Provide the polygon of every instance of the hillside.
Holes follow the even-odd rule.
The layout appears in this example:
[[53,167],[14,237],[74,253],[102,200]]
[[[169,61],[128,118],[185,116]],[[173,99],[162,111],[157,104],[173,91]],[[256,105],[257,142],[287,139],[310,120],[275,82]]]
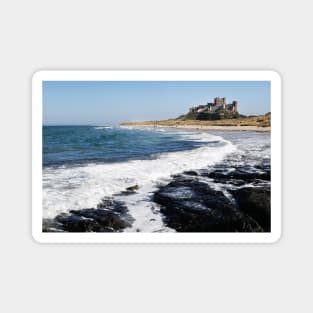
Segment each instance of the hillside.
[[183,115],[177,118],[177,120],[181,121],[190,120],[209,120],[211,121],[216,120],[229,119],[243,117],[237,112],[231,112],[227,110],[222,110],[218,112],[211,112],[207,111],[201,112],[189,112],[185,115]]

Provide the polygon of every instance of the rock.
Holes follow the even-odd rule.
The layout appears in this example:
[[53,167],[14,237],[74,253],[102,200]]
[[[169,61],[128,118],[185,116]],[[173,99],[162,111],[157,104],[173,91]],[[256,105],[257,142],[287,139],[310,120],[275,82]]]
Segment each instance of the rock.
[[139,187],[137,184],[126,188],[127,191],[133,191],[133,192],[139,189]]
[[42,230],[44,232],[63,232],[64,230],[62,223],[59,222],[54,219],[43,219]]
[[195,171],[189,170],[191,171],[185,171],[183,174],[191,176],[198,176],[199,174]]
[[97,222],[91,219],[86,218],[82,218],[81,216],[74,214],[70,214],[62,213],[55,218],[58,222],[62,223],[65,231],[74,232],[90,232],[92,231],[99,226]]
[[213,190],[208,184],[194,179],[181,176],[176,178],[169,184],[160,188],[154,195],[154,201],[161,205],[161,211],[164,215],[164,220],[167,225],[179,232],[235,232],[258,231],[262,231],[262,228],[255,221],[238,210],[234,204],[220,191]]
[[126,207],[123,203],[109,199],[103,199],[101,203],[96,208],[90,208],[78,210],[72,210],[68,213],[62,213],[58,215],[53,219],[43,219],[43,232],[49,232],[61,231],[70,232],[117,232],[121,231],[125,228],[130,226],[134,219],[129,215]]
[[231,191],[231,192],[235,199],[238,205],[239,210],[240,210],[252,218],[267,232],[271,232],[271,204],[270,187],[260,187],[254,188],[248,187],[244,187],[239,189]]
[[[197,232],[201,231],[210,232],[266,232],[270,231],[270,220],[271,216],[270,207],[270,191],[271,169],[270,162],[263,160],[260,164],[247,166],[235,165],[230,166],[228,162],[224,161],[212,168],[184,172],[183,175],[175,175],[172,182],[165,186],[161,186],[154,196],[154,201],[161,205],[161,212],[164,216],[164,220],[167,225],[179,231],[187,232],[192,231]],[[212,185],[212,181],[220,185],[224,192],[215,190],[208,184]],[[230,201],[229,196],[234,196]]]
[[120,214],[117,213],[113,211],[106,209],[84,209],[82,210],[74,211],[70,211],[72,214],[80,216],[82,218],[86,219],[93,220],[98,223],[103,227],[107,227],[116,230],[122,229],[127,227],[131,225],[130,224],[121,218]]
[[131,194],[136,193],[136,192],[139,188],[139,184],[138,186],[137,184],[132,186],[125,188],[127,189],[123,191],[118,194],[119,195],[127,195]]
[[263,180],[270,181],[271,177],[270,172],[264,172],[256,171],[252,169],[242,168],[239,167],[234,170],[230,172],[226,172],[222,170],[216,170],[208,174],[208,177],[214,179],[214,181],[222,183],[229,183],[230,179],[232,181],[240,181],[244,183],[247,183],[252,182],[255,180]]

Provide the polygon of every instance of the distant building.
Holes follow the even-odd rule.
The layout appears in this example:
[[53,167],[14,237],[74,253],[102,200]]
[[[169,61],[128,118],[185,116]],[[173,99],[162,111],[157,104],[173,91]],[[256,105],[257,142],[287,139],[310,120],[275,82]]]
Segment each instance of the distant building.
[[238,112],[238,101],[233,101],[232,103],[233,107],[233,111],[236,112]]
[[220,98],[222,97],[215,97],[213,102],[209,102],[205,105],[201,105],[193,107],[192,106],[189,110],[190,113],[197,112],[195,113],[208,112],[218,112],[225,111],[238,112],[238,101],[235,100],[228,104],[227,105],[226,97]]
[[224,104],[226,104],[226,99],[225,97],[223,98],[218,97],[214,98],[214,105],[216,106],[220,106]]

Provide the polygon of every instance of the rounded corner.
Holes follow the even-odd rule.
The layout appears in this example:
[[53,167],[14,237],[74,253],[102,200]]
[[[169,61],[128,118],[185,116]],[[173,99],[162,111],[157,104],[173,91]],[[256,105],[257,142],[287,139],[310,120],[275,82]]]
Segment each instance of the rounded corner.
[[273,235],[271,242],[273,244],[279,244],[279,243],[282,239],[282,231],[280,231],[274,234]]
[[270,76],[271,74],[271,79],[274,80],[275,80],[281,84],[282,80],[282,77],[279,71],[275,70],[269,70]]
[[36,232],[38,231],[33,230],[31,234],[32,239],[35,243],[39,244],[38,243],[40,244],[43,243],[41,236],[41,232]]
[[41,81],[45,71],[42,70],[39,70],[35,71],[32,75],[32,82],[33,84],[38,81]]

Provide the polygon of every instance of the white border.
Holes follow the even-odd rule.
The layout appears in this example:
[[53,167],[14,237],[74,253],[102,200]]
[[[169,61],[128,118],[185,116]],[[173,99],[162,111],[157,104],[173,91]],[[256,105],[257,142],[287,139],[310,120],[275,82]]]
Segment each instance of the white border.
[[[274,71],[174,71],[149,71],[39,71],[34,74],[32,80],[32,234],[34,239],[41,243],[270,243],[278,241],[281,235],[281,79],[278,73]],[[42,81],[87,81],[122,81],[153,80],[182,81],[186,80],[220,81],[271,81],[271,86],[271,194],[271,233],[265,233],[42,233],[42,226]]]

